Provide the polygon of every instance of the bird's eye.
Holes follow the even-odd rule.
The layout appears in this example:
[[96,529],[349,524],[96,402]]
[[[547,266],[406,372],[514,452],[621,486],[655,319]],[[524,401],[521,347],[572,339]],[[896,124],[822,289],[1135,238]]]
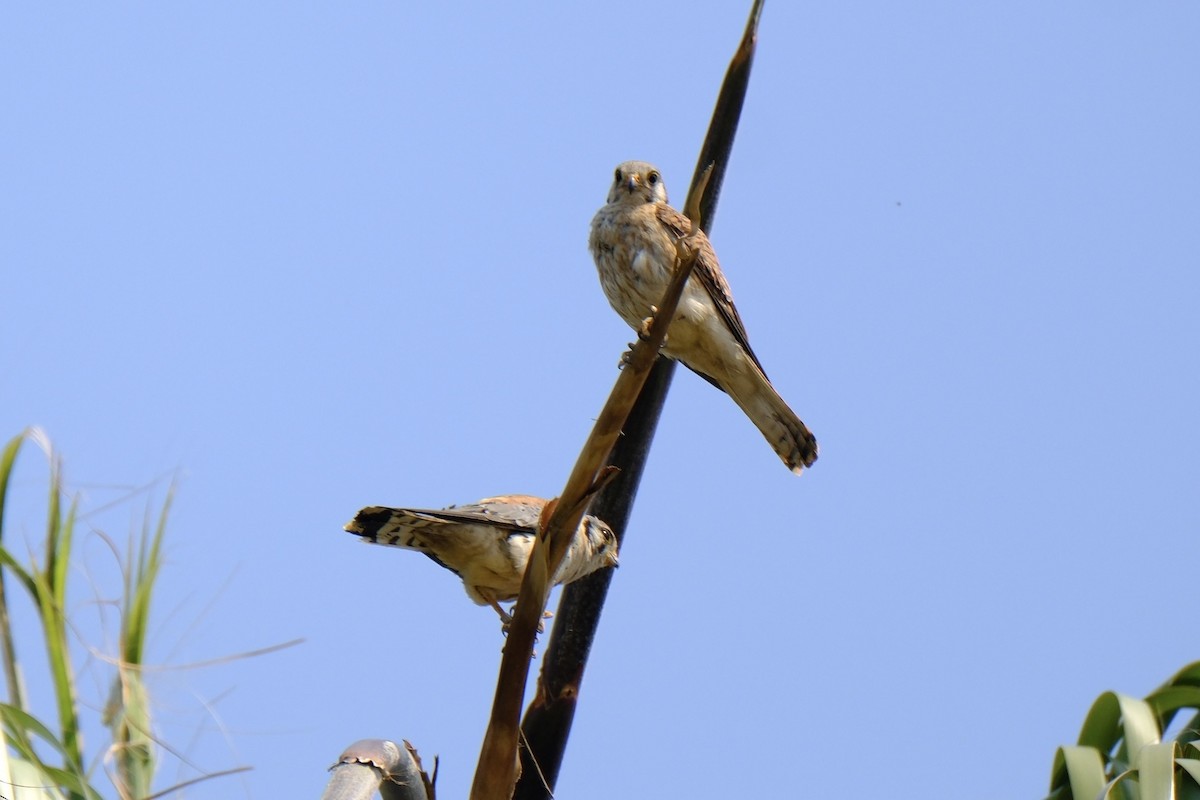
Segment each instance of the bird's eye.
[[622,174],[619,168],[615,170],[615,181],[619,183],[622,179]]
[[659,181],[660,177],[659,173],[653,171],[648,174],[647,179],[648,184],[652,186],[656,185]]

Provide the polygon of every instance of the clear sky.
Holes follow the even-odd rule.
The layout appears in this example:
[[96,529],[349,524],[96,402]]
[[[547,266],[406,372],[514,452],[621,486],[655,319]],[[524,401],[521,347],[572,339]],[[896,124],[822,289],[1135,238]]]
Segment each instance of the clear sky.
[[[712,235],[754,346],[777,387],[821,440],[821,461],[794,478],[729,399],[686,370],[677,372],[586,679],[559,789],[561,797],[712,796],[729,780],[748,796],[774,796],[799,782],[814,796],[956,797],[985,761],[980,797],[1041,797],[1056,745],[1072,742],[1094,697],[1108,688],[1142,696],[1200,653],[1194,620],[1200,396],[1200,6],[1193,2],[767,3],[753,80]],[[557,494],[610,387],[630,332],[604,301],[585,240],[617,161],[654,161],[680,203],[748,3],[629,3],[590,4],[171,4],[6,7],[0,14],[0,286],[0,437],[38,423],[59,447],[91,527],[123,540],[178,479],[150,660],[189,665],[303,637],[305,643],[273,654],[151,676],[166,741],[205,771],[249,764],[256,770],[189,790],[189,798],[317,796],[340,749],[360,737],[407,738],[442,761],[442,796],[467,795],[503,644],[494,613],[469,602],[454,576],[415,554],[360,545],[340,528],[364,504],[440,506],[504,492]],[[114,590],[100,537],[85,535],[72,609],[85,619]],[[30,448],[16,478],[27,500],[10,510],[11,545],[40,537],[44,465]],[[102,703],[108,687],[89,679],[80,687],[86,703]],[[168,757],[160,785],[196,774]],[[86,645],[104,650],[103,634],[82,630]],[[146,483],[150,491],[97,511]]]

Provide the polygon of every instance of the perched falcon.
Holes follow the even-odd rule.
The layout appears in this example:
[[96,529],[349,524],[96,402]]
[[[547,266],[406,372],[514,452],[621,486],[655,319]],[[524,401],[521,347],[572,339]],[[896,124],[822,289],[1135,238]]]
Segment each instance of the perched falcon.
[[[702,231],[697,231],[693,244],[700,252],[663,346],[664,354],[681,362],[732,396],[791,471],[797,474],[814,463],[819,453],[815,437],[774,389],[749,344],[747,334],[711,244]],[[619,165],[606,203],[592,220],[589,246],[597,266],[602,287],[611,305],[634,330],[640,330],[653,305],[660,301],[676,263],[676,241],[692,232],[691,220],[668,205],[666,189],[660,172],[648,162],[630,161]]]
[[[524,495],[509,495],[482,499],[477,503],[437,510],[378,507],[365,507],[343,528],[369,542],[417,550],[459,576],[469,597],[478,604],[492,606],[507,624],[511,616],[499,607],[499,602],[513,600],[517,597],[535,537],[538,519],[548,500]],[[618,547],[616,537],[608,525],[590,514],[583,518],[564,559],[553,579],[552,585],[569,583],[604,567],[618,566]]]

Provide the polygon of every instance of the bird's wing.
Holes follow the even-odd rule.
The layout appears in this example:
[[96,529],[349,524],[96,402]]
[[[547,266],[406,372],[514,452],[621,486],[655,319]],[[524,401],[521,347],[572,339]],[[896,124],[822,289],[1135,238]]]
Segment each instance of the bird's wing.
[[419,509],[372,506],[361,509],[352,521],[343,526],[345,530],[374,542],[410,546],[396,539],[401,528],[427,529],[434,526],[460,524],[492,526],[512,532],[527,533],[536,532],[537,520],[545,501],[540,498],[520,495],[512,495],[484,499],[478,503],[439,509]]
[[469,571],[507,575],[512,569],[507,551],[499,542],[525,539],[532,540],[543,501],[538,498],[516,496],[484,499],[478,503],[444,509],[417,509],[374,506],[362,508],[344,529],[368,542],[420,551],[440,565],[466,578]]
[[[746,329],[734,304],[730,288],[721,270],[714,250],[706,235],[701,231],[698,236],[700,252],[691,277],[696,278],[711,298],[717,310],[739,344],[764,375],[765,371],[749,344]],[[691,221],[684,215],[664,203],[659,203],[657,210],[658,221],[676,238],[687,236],[691,231]]]
[[464,509],[469,508],[482,515],[488,520],[496,524],[501,524],[515,531],[526,532],[536,532],[540,515],[547,502],[544,498],[525,495],[506,495],[482,499],[477,504],[461,507]]

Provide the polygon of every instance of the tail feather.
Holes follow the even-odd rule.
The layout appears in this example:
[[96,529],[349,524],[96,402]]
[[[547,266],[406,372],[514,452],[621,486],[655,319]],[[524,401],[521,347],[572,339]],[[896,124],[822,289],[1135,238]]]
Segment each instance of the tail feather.
[[816,438],[800,418],[789,407],[760,370],[754,369],[747,379],[739,382],[737,386],[723,387],[743,410],[789,469],[798,475],[817,460],[819,450]]

